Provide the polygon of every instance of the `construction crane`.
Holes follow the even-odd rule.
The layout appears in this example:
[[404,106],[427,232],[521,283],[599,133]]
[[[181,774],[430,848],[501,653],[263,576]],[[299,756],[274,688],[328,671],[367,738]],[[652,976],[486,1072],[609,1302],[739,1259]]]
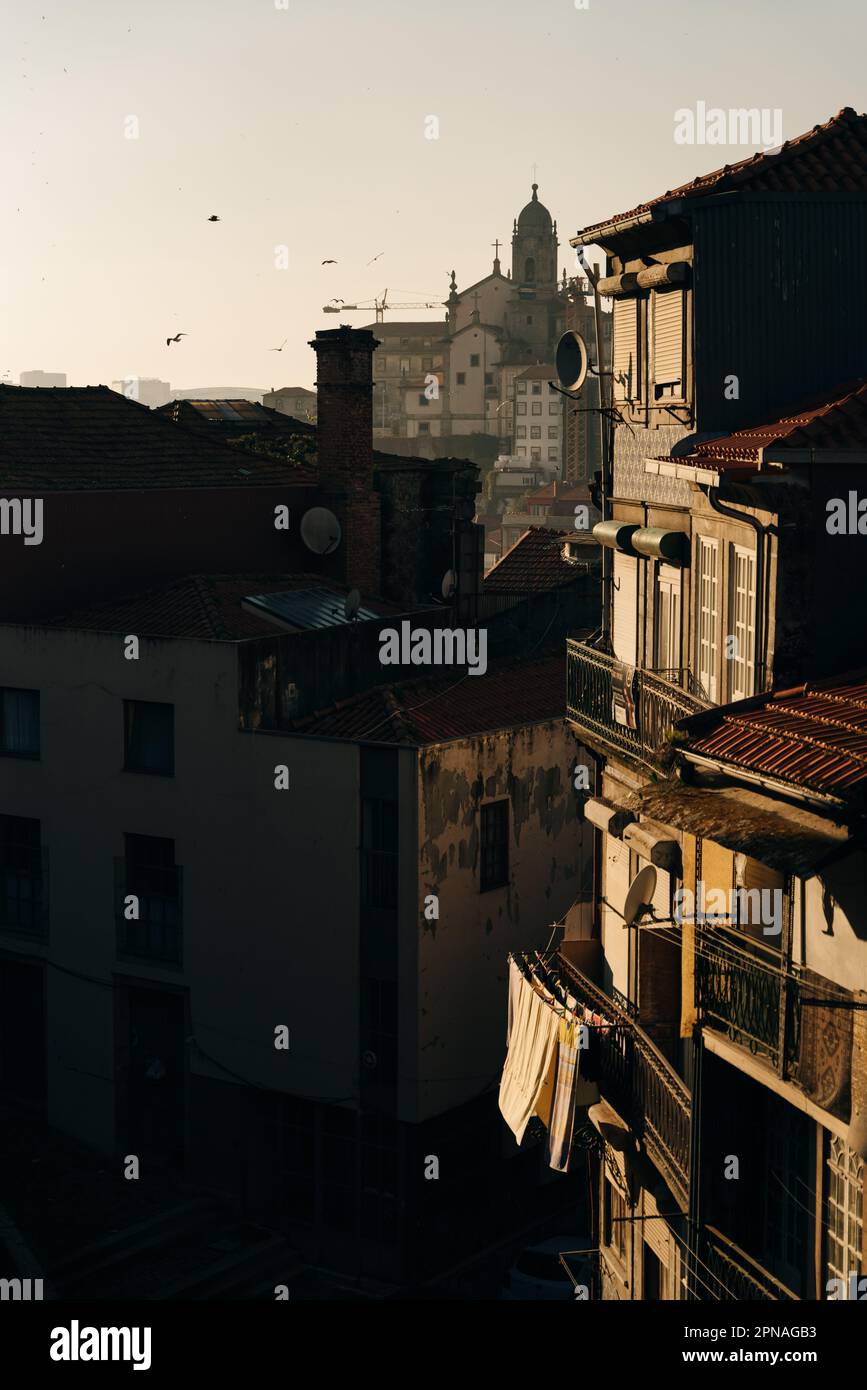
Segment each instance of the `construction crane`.
[[443,307],[442,302],[436,301],[391,304],[387,302],[387,287],[383,293],[381,299],[355,304],[339,302],[323,306],[323,313],[366,312],[375,311],[375,322],[383,322],[384,311],[389,310],[426,309],[439,308]]

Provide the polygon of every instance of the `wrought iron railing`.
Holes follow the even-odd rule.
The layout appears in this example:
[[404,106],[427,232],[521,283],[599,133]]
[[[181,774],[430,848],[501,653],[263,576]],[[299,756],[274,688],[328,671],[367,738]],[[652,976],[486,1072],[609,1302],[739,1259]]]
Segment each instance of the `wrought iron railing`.
[[765,1056],[780,1074],[791,1072],[797,1068],[800,1027],[800,987],[795,972],[787,968],[781,954],[727,927],[699,928],[695,965],[696,1003],[704,1023],[749,1050],[752,1054]]
[[685,1084],[651,1040],[628,1013],[561,955],[560,967],[569,980],[572,992],[583,1005],[613,1025],[610,1031],[600,1030],[596,1036],[597,1079],[600,1091],[644,1141],[652,1158],[667,1176],[678,1199],[686,1206],[689,1185],[690,1093]]
[[715,1228],[706,1226],[701,1234],[700,1244],[702,1251],[698,1288],[701,1299],[728,1301],[786,1301],[797,1300],[798,1296],[755,1260]]
[[48,933],[48,849],[37,846],[7,844],[0,847],[0,929],[41,938]]
[[180,866],[135,866],[125,859],[115,859],[115,912],[117,928],[118,955],[180,966],[182,959],[182,870]]
[[677,721],[709,706],[693,677],[688,670],[657,672],[625,665],[609,654],[570,638],[567,642],[567,716],[589,733],[646,765],[654,766],[659,763],[669,734]]

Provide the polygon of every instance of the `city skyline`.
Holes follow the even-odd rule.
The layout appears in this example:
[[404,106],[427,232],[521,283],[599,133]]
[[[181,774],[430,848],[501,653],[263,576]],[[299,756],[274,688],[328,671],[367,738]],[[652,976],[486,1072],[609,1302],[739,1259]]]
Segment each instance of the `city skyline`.
[[[530,12],[512,2],[468,12],[447,0],[435,15],[385,0],[373,25],[367,12],[344,3],[241,6],[234,1],[125,10],[88,0],[73,14],[51,4],[20,7],[9,18],[3,69],[7,96],[6,153],[10,200],[3,258],[0,376],[9,382],[33,367],[65,372],[71,385],[96,384],[134,375],[178,382],[244,381],[267,387],[314,383],[310,333],[340,320],[321,313],[328,300],[373,301],[387,285],[391,301],[445,300],[452,266],[462,289],[489,271],[495,239],[508,246],[512,222],[535,180],[560,229],[560,267],[574,268],[567,241],[576,228],[632,204],[637,188],[646,197],[752,152],[755,146],[684,144],[676,137],[677,111],[713,105],[780,110],[784,140],[850,105],[860,108],[858,56],[867,22],[850,3],[833,7],[854,40],[842,50],[830,31],[816,33],[815,9],[799,2],[786,9],[786,36],[794,51],[808,45],[815,68],[807,90],[795,70],[778,65],[779,30],[773,6],[666,4],[648,29],[645,9],[632,0],[617,5],[625,32],[641,29],[641,44],[628,44],[608,63],[613,6],[545,0]],[[673,79],[648,90],[639,73],[677,56]],[[507,127],[500,121],[517,91],[522,97]],[[375,316],[346,313],[356,328]],[[410,314],[440,321],[444,309]]]

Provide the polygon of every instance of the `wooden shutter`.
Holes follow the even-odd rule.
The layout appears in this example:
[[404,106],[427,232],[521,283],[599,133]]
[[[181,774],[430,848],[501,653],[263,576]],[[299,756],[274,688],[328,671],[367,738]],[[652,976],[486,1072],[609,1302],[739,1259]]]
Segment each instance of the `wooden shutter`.
[[615,299],[614,304],[614,344],[613,351],[614,397],[619,400],[630,400],[639,398],[638,341],[638,318],[639,302],[634,299]]
[[627,556],[615,551],[614,557],[613,630],[612,634],[614,653],[618,660],[630,666],[635,666],[637,661],[637,611],[638,605],[637,582],[637,559],[633,556]]
[[[655,385],[676,384],[682,388],[683,380],[684,334],[684,292],[680,290],[670,290],[666,292],[655,292],[653,296],[654,368],[654,381]],[[682,390],[675,393],[681,396]]]
[[730,659],[730,697],[732,701],[748,698],[754,693],[755,594],[755,553],[739,546],[732,546],[730,564],[730,591],[729,634],[736,639],[735,653]]
[[719,607],[718,582],[718,545],[717,540],[699,537],[697,543],[695,618],[695,673],[710,701],[715,703],[717,699],[716,670]]

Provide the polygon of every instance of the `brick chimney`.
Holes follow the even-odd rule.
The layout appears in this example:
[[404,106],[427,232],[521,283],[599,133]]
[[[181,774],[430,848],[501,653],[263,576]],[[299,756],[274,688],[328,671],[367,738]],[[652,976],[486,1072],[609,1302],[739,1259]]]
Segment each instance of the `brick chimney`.
[[372,358],[378,342],[371,331],[342,325],[336,330],[320,330],[309,344],[317,354],[317,418],[319,483],[324,505],[334,511],[341,523],[342,537],[339,553],[342,577],[349,586],[358,588],[364,595],[377,595],[380,590],[380,498],[373,485],[373,447]]

